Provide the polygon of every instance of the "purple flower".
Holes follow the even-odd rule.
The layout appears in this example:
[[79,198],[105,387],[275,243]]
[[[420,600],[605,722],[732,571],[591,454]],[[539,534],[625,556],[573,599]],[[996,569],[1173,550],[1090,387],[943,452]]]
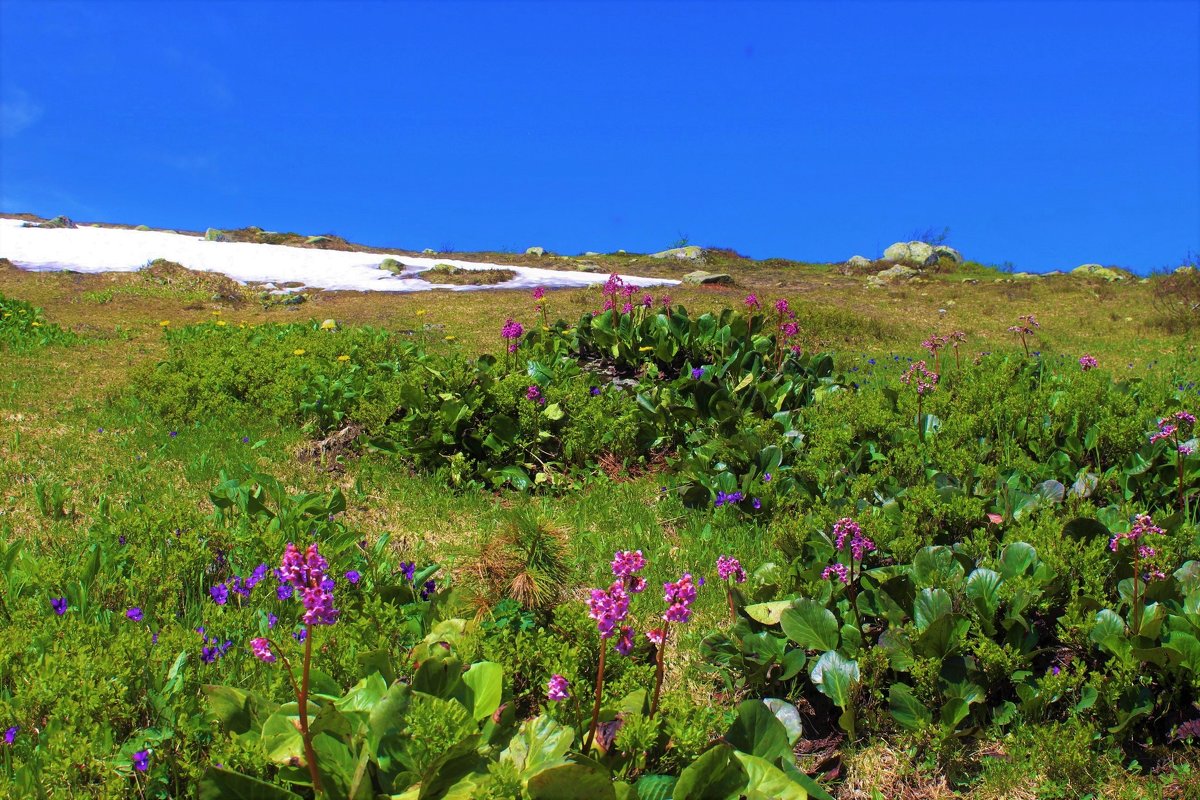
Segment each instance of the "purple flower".
[[1121,540],[1127,540],[1134,543],[1143,536],[1152,534],[1159,535],[1165,535],[1165,530],[1153,524],[1152,518],[1148,515],[1141,515],[1136,518],[1130,531],[1126,533],[1118,533],[1110,539],[1110,551],[1117,552]]
[[720,507],[724,505],[735,505],[743,500],[743,494],[739,491],[728,493],[718,490],[716,499],[714,502],[714,507]]
[[527,388],[526,399],[532,402],[536,402],[540,404],[546,404],[546,399],[542,396],[540,388],[536,385],[531,385]]
[[228,599],[229,592],[228,587],[224,584],[218,584],[211,587],[209,591],[214,602],[219,605],[225,605]]
[[126,538],[123,534],[118,537],[118,541],[119,545],[124,546],[126,543]]
[[678,581],[664,583],[664,601],[669,605],[662,618],[669,622],[685,623],[689,621],[691,616],[691,606],[696,597],[696,588],[690,573],[684,573]]
[[254,656],[264,663],[274,663],[276,660],[276,656],[271,650],[269,641],[265,638],[261,637],[257,637],[250,641],[251,648]]
[[358,571],[354,570],[350,570],[345,573],[345,577],[348,582],[352,585],[356,584],[360,581],[361,575]]
[[694,380],[699,380],[704,377],[705,367],[696,367],[691,370],[691,375]]
[[759,498],[752,498],[752,507],[756,510],[761,509],[761,502]]
[[645,294],[642,299],[642,306],[645,308],[650,308],[653,306],[654,300],[653,296],[650,294]]
[[760,308],[760,304],[757,298],[756,294],[752,293],[747,295],[744,302],[747,307],[751,310],[757,310]]
[[1060,674],[1060,666],[1054,665],[1051,669],[1051,675],[1056,676]]
[[832,577],[836,576],[839,581],[844,584],[848,583],[848,570],[846,566],[839,562],[825,568],[822,573],[822,578],[828,580]]
[[788,314],[790,309],[788,301],[785,299],[780,299],[775,302],[774,306],[777,312],[781,315]]
[[269,629],[273,628],[278,621],[278,617],[272,613],[268,613],[267,621]]
[[764,473],[762,480],[765,482],[770,482],[772,479],[772,475],[769,473]]
[[173,430],[169,432],[169,437],[172,438],[176,438],[178,434],[178,432]]
[[307,637],[308,633],[307,628],[302,628],[292,634],[293,638],[300,642],[304,642]]
[[242,443],[245,444],[249,443],[250,440],[248,436],[243,436],[241,440]]
[[569,699],[570,695],[569,690],[569,683],[565,677],[559,674],[553,674],[547,685],[548,699],[552,701],[561,701]]
[[628,656],[634,647],[633,630],[632,626],[621,626],[620,631],[620,635],[614,649],[622,656]]
[[431,579],[425,582],[420,593],[421,600],[428,600],[436,591],[436,584],[435,580]]
[[589,602],[589,616],[596,621],[598,631],[603,639],[611,638],[614,634],[617,625],[624,620],[628,613],[629,605],[629,596],[625,589],[622,581],[618,580],[611,585],[608,590],[598,589],[591,590]]
[[537,286],[531,293],[532,298],[535,300],[541,300],[545,295],[546,289],[541,286]]
[[140,622],[143,617],[143,611],[138,607],[131,607],[126,612],[127,618],[135,622]]
[[62,616],[68,610],[68,600],[64,597],[60,597],[58,598],[51,598],[50,602],[54,611],[57,615]]
[[506,320],[502,328],[501,333],[502,338],[509,342],[508,347],[509,353],[514,352],[518,349],[519,345],[518,341],[524,333],[524,329],[521,323],[513,321],[511,318]]
[[597,386],[592,386],[589,391],[592,396],[599,396],[601,393],[601,389]]
[[414,580],[415,572],[415,562],[401,562],[399,566],[402,574],[407,581],[411,582]]
[[727,581],[732,579],[737,583],[745,583],[747,575],[744,569],[737,558],[720,555],[717,560],[717,568],[719,579]]
[[615,553],[611,566],[613,575],[619,578],[626,578],[643,569],[646,563],[641,550],[635,551],[619,551]]
[[303,621],[309,625],[329,625],[335,623],[340,612],[333,607],[332,582],[326,575],[328,562],[320,555],[317,544],[310,544],[302,555],[292,542],[287,544],[278,574],[300,593],[305,610]]
[[1079,358],[1079,364],[1083,372],[1085,372],[1097,367],[1098,363],[1097,359],[1088,354],[1085,354]]
[[255,569],[249,577],[245,581],[245,586],[251,590],[260,582],[265,578],[269,569],[266,563],[260,563]]
[[6,729],[4,736],[4,740],[7,745],[12,745],[20,729],[16,724]]
[[279,585],[276,590],[278,599],[282,601],[286,600],[292,597],[294,592],[293,585],[285,583]]

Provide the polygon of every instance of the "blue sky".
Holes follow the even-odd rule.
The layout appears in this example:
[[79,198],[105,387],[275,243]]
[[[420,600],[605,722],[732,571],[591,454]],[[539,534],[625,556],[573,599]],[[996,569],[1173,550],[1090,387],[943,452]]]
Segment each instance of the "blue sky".
[[748,255],[822,261],[875,254],[917,229],[950,227],[950,241],[974,260],[1039,271],[1095,262],[1147,270],[1176,265],[1200,246],[1200,2],[571,3],[124,3],[0,2],[0,210],[185,229],[244,226],[338,235],[379,246],[522,250],[536,244],[561,252],[661,249],[686,236],[693,244],[732,247]]

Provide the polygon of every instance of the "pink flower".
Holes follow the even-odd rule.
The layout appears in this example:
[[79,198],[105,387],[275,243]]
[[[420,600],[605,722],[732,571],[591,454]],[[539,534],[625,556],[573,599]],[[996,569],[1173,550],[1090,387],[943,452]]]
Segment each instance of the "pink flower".
[[622,656],[628,656],[634,647],[633,628],[629,626],[622,626],[620,630],[620,635],[614,649]]
[[848,583],[848,570],[846,566],[840,562],[826,567],[822,573],[822,578],[826,580],[836,576],[839,581],[844,584]]
[[635,551],[619,551],[615,553],[611,566],[613,575],[620,578],[628,577],[642,570],[646,563],[644,556],[641,550]]
[[916,386],[918,395],[922,395],[935,389],[939,380],[939,374],[928,369],[925,360],[913,362],[901,377],[901,382],[908,386],[912,382]]
[[545,296],[546,290],[543,286],[539,286],[532,290],[531,295],[534,300],[541,300]]
[[748,308],[752,310],[756,310],[760,309],[760,304],[755,293],[748,294],[745,299],[745,303]]
[[1084,354],[1079,359],[1081,370],[1085,372],[1098,367],[1098,360],[1089,354]]
[[776,311],[781,315],[785,315],[789,313],[790,309],[788,300],[781,298],[775,302],[774,306]]
[[250,643],[253,655],[261,661],[265,663],[273,663],[277,660],[275,655],[271,650],[269,641],[265,638],[259,637],[251,640]]
[[553,674],[547,685],[547,695],[549,700],[557,702],[569,699],[570,695],[569,690],[569,683],[565,677],[559,674]]
[[671,583],[664,583],[664,601],[668,604],[668,608],[662,618],[669,622],[685,623],[689,621],[691,616],[691,606],[696,597],[696,588],[690,573],[684,573],[678,581]]
[[627,617],[629,606],[629,597],[622,583],[618,581],[612,584],[608,590],[596,589],[591,590],[589,602],[589,616],[596,621],[598,631],[603,639],[609,639],[614,635],[616,626]]
[[664,639],[664,631],[661,629],[652,629],[647,631],[645,635],[650,642],[661,647]]
[[719,579],[727,581],[732,579],[738,584],[746,582],[746,573],[737,558],[720,555],[717,560],[717,568]]

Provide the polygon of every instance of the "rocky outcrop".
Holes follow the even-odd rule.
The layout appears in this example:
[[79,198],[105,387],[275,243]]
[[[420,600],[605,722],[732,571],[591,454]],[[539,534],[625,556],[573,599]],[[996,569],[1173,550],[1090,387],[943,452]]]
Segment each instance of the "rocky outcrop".
[[1107,267],[1097,264],[1083,264],[1070,271],[1072,275],[1077,275],[1090,277],[1101,278],[1107,281],[1120,281],[1130,279],[1134,277],[1129,271],[1114,267]]
[[538,246],[533,246],[535,247],[530,247],[525,251],[525,255],[529,255],[539,257],[545,256],[545,248]]
[[697,270],[687,274],[682,277],[682,283],[690,285],[733,285],[735,282],[731,275],[723,273],[712,273],[701,270]]
[[703,249],[698,246],[687,246],[683,247],[673,248],[649,255],[650,257],[663,259],[664,258],[672,258],[684,260],[698,260],[702,258],[703,254]]
[[927,243],[918,241],[894,243],[885,250],[883,256],[884,260],[919,268],[929,267],[937,263],[938,255],[933,246]]

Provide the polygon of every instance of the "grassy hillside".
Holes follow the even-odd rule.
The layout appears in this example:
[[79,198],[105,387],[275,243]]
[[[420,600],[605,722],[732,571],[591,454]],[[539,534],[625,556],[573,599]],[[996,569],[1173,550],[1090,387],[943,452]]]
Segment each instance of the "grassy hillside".
[[[329,796],[351,796],[360,752],[376,791],[404,798],[452,785],[476,797],[696,797],[704,786],[760,797],[1187,797],[1200,795],[1200,616],[1199,456],[1175,457],[1176,437],[1149,442],[1163,416],[1200,410],[1196,333],[1163,298],[1162,278],[1115,282],[1071,276],[1016,278],[977,264],[878,287],[833,265],[746,260],[729,251],[708,251],[702,269],[732,274],[735,286],[653,289],[650,309],[604,314],[602,288],[546,292],[306,293],[304,303],[282,306],[221,278],[170,265],[132,274],[28,273],[0,260],[0,569],[0,624],[13,633],[0,644],[0,727],[18,729],[0,752],[0,792],[13,796],[186,796],[202,780],[209,791],[232,791],[235,771],[311,797],[310,760],[319,762]],[[238,590],[258,564],[278,567],[285,542],[322,544],[341,614],[336,624],[306,628],[273,588]],[[628,658],[601,641],[586,608],[590,588],[610,585],[614,552],[642,550],[649,589],[630,603],[637,642]],[[327,711],[315,760],[304,749],[282,664],[256,661],[249,639],[268,636],[300,672],[302,630],[313,637],[314,705]],[[453,257],[678,278],[698,265],[624,254],[564,259],[491,253]],[[673,623],[662,651],[642,635],[663,622],[662,583],[703,576],[688,622]],[[516,763],[509,747],[521,721],[533,747],[564,743],[539,771]],[[395,726],[360,738],[357,701],[394,708]],[[872,543],[859,557],[836,545],[835,522],[852,517]],[[606,652],[599,744],[585,745],[601,652]],[[1165,531],[1139,563],[1130,533],[1142,513]],[[715,562],[732,554],[748,572],[746,583],[721,581]],[[911,363],[940,372],[936,387],[918,396]],[[931,357],[922,342],[955,331],[964,339]],[[548,698],[551,675],[567,678],[573,700]],[[1008,329],[1032,313],[1040,326],[1024,338]],[[456,676],[471,663],[478,666],[469,692]],[[335,707],[331,699],[362,681],[355,697]],[[523,323],[519,335],[501,338],[507,319]],[[848,565],[847,584],[826,568]]]

